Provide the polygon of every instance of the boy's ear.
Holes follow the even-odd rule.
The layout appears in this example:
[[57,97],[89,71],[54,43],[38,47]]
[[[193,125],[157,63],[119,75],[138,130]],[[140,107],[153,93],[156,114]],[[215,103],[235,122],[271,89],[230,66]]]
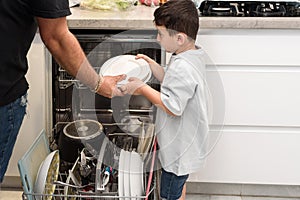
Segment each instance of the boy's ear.
[[177,39],[178,45],[181,45],[185,43],[187,39],[187,35],[183,33],[178,33],[177,35]]

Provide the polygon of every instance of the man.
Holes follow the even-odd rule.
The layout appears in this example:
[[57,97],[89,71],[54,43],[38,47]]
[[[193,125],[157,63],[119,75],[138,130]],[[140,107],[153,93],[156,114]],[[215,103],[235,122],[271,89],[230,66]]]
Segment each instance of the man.
[[2,183],[22,121],[25,114],[26,104],[26,95],[28,88],[28,84],[26,80],[25,75],[28,69],[28,65],[26,56],[38,27],[43,42],[59,64],[71,74],[97,93],[106,97],[111,97],[120,93],[116,87],[116,83],[124,79],[124,75],[112,77],[100,77],[94,70],[86,59],[85,55],[73,34],[68,30],[66,16],[71,15],[68,0],[0,0],[0,83],[0,183]]

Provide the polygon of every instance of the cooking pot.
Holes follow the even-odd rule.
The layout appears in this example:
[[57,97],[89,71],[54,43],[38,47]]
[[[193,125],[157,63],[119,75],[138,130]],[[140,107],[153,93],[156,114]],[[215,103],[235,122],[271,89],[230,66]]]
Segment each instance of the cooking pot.
[[132,109],[149,109],[152,105],[152,103],[145,97],[141,95],[134,95],[130,96],[129,104],[129,108]]
[[78,157],[83,148],[85,148],[92,154],[98,154],[101,144],[105,135],[103,132],[103,128],[102,124],[97,121],[88,119],[83,119],[81,120],[76,120],[67,124],[63,129],[63,130],[60,134],[58,143],[58,147],[61,159],[67,162],[74,163]]
[[[152,103],[145,97],[141,95],[133,95],[129,96],[130,100],[129,101],[129,108],[134,109],[149,109],[152,105]],[[147,83],[149,86],[158,91],[160,91],[160,84],[154,83]]]

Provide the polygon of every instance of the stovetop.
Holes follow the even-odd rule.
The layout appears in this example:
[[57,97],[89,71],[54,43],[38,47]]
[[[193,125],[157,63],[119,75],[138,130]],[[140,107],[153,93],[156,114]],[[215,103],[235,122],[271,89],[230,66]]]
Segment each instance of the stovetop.
[[208,16],[223,17],[221,16],[230,17],[300,17],[300,2],[298,1],[293,2],[275,1],[232,1],[203,1],[199,8],[200,12],[200,16]]

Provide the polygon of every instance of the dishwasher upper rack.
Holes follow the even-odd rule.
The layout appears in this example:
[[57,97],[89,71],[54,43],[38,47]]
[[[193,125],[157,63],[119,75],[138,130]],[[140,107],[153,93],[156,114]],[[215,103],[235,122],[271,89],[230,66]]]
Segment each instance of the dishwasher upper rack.
[[[68,88],[69,87],[73,85],[78,89],[87,89],[88,87],[86,86],[77,79],[68,74],[68,72],[66,70],[59,66],[58,71],[59,72],[58,75],[57,80],[58,78],[58,87],[63,90]],[[97,73],[100,69],[100,67],[94,67],[95,71],[97,71]]]
[[[64,111],[75,113],[75,114],[92,112],[96,113],[101,112],[108,109],[112,111],[113,109],[121,112],[148,113],[153,113],[153,106],[151,102],[145,97],[141,95],[126,95],[122,97],[115,97],[111,99],[102,96],[94,93],[87,87],[78,80],[73,78],[63,69],[59,67],[59,75],[56,82],[55,97],[53,98],[55,114],[61,115]],[[160,91],[160,86],[155,78],[151,77],[147,84],[154,89]],[[100,67],[96,67],[96,70],[100,70]]]

